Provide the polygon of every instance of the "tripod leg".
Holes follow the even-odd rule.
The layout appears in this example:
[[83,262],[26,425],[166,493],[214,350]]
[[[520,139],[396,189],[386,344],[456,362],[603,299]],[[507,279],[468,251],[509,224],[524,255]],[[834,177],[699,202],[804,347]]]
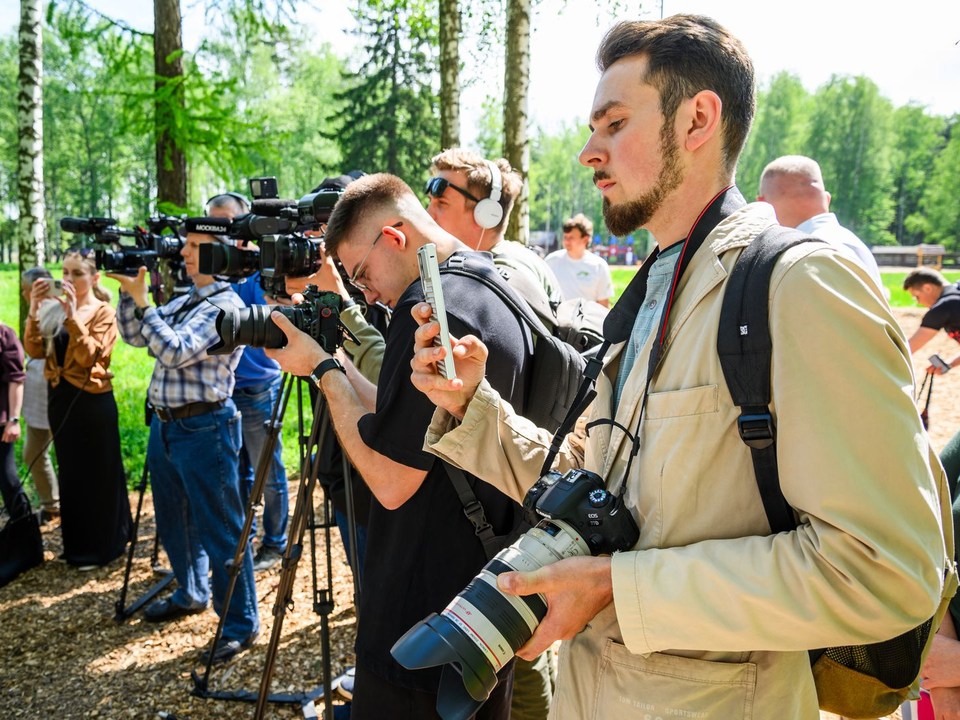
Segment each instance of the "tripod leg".
[[207,691],[209,679],[216,650],[221,640],[228,611],[247,549],[255,514],[263,493],[267,478],[272,466],[274,453],[294,378],[289,375],[281,384],[281,390],[276,399],[267,428],[268,432],[258,463],[252,492],[248,499],[244,522],[233,558],[226,564],[229,577],[228,584],[224,597],[223,608],[208,656],[203,676],[199,678],[194,672],[193,677],[197,689],[201,694]]
[[113,619],[117,622],[121,622],[128,616],[124,613],[130,577],[136,547],[144,497],[148,481],[149,474],[147,465],[145,460],[141,479],[138,489],[138,500],[136,513],[130,536],[128,552],[125,569],[123,585],[119,599],[115,603],[116,614]]
[[[317,438],[325,436],[329,423],[329,415],[323,402],[322,395],[318,395],[314,411],[314,423],[301,466],[301,477],[294,512],[290,522],[287,547],[284,555],[273,613],[275,618],[267,651],[267,655],[261,680],[255,718],[259,720],[263,718],[267,703],[286,609],[292,602],[292,594],[297,565],[302,554],[304,535],[308,525],[313,495],[319,471],[320,452],[311,459],[311,451],[318,447]],[[317,416],[323,414],[320,424],[316,422]],[[329,696],[329,687],[323,689]]]

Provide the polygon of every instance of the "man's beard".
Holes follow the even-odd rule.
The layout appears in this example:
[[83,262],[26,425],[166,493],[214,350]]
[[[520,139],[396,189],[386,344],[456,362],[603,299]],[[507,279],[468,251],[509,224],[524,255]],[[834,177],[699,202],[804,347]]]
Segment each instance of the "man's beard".
[[[602,207],[605,224],[610,232],[617,237],[622,237],[647,224],[659,209],[667,196],[681,184],[684,176],[679,159],[679,148],[672,134],[673,123],[665,120],[661,130],[661,143],[662,167],[654,186],[639,198],[625,201],[616,205],[611,205],[609,198],[604,197]],[[603,179],[603,173],[595,174],[595,179]]]

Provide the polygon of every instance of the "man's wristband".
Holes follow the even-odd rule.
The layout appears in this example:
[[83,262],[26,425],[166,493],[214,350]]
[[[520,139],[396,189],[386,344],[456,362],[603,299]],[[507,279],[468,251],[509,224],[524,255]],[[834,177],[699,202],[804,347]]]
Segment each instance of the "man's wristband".
[[344,366],[335,358],[331,357],[323,361],[311,372],[309,376],[319,390],[320,389],[321,377],[330,370],[337,369],[344,373],[346,373]]

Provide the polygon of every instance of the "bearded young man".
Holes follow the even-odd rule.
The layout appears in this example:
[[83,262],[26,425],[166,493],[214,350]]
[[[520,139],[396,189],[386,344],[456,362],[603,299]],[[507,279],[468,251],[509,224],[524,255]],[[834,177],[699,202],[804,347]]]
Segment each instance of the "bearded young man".
[[[780,485],[799,522],[796,530],[772,534],[759,494],[750,448],[738,436],[738,417],[716,351],[717,332],[726,282],[744,248],[776,222],[772,206],[746,203],[733,185],[736,162],[750,128],[755,105],[753,65],[739,41],[710,18],[679,15],[656,22],[621,22],[607,34],[598,52],[600,79],[591,113],[591,136],[580,155],[602,193],[606,225],[618,237],[646,227],[659,243],[648,262],[645,295],[635,309],[631,337],[608,352],[587,421],[605,421],[563,442],[558,470],[584,467],[601,475],[611,493],[621,492],[641,532],[635,548],[609,557],[570,557],[528,574],[500,574],[500,589],[516,595],[544,594],[549,612],[519,656],[531,657],[563,638],[553,718],[697,717],[716,720],[816,718],[818,704],[808,649],[878,642],[911,630],[935,614],[948,561],[940,526],[937,481],[943,480],[909,393],[913,383],[907,342],[876,287],[860,280],[855,262],[828,244],[803,242],[778,259],[770,284],[770,331],[773,346],[771,411],[776,427]],[[458,339],[454,351],[458,380],[448,382],[435,373],[434,322],[418,328],[413,382],[439,406],[425,439],[425,448],[519,500],[537,479],[551,436],[522,418],[484,380],[486,348],[475,336]],[[660,359],[647,370],[651,351]],[[423,324],[423,305],[413,315]]]

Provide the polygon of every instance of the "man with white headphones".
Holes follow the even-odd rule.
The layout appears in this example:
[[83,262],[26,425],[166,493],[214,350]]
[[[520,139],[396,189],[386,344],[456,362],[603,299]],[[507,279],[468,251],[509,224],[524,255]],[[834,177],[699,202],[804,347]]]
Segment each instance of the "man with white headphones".
[[[493,162],[485,159],[475,152],[461,148],[450,148],[434,157],[431,162],[432,177],[425,187],[429,202],[427,211],[441,227],[475,250],[493,253],[495,263],[522,273],[544,290],[546,300],[555,306],[561,301],[560,285],[553,272],[537,254],[519,243],[505,239],[506,228],[514,203],[522,188],[522,179],[505,158]],[[536,311],[537,302],[529,302]]]

